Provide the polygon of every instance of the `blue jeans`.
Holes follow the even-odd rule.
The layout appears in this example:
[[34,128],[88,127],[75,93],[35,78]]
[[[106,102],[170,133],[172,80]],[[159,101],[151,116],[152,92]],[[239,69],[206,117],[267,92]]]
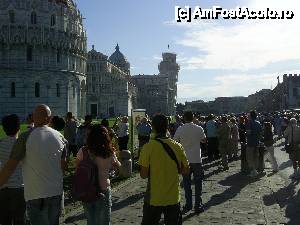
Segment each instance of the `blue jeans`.
[[191,173],[188,175],[183,175],[183,187],[184,185],[186,203],[186,207],[191,208],[192,208],[193,204],[192,203],[192,198],[191,179],[191,175],[192,173],[194,177],[195,191],[195,208],[197,208],[201,206],[202,204],[202,197],[201,199],[202,193],[202,181],[204,177],[204,173],[202,165],[202,163],[191,163],[190,165],[191,169]]
[[87,218],[87,225],[110,225],[111,209],[112,204],[111,197],[111,190],[110,188],[104,193],[104,197],[92,203],[83,203],[83,206],[85,214]]
[[31,225],[58,225],[59,223],[59,219],[61,212],[61,203],[62,197],[60,194],[59,196],[55,196],[47,198],[31,200],[26,202],[26,206]]

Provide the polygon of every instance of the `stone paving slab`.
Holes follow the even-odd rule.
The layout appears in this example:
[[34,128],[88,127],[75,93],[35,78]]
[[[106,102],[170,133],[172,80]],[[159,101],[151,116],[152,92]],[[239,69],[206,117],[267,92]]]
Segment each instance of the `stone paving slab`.
[[[216,225],[239,224],[245,225],[260,224],[281,224],[300,225],[300,192],[298,195],[299,186],[297,182],[291,182],[283,178],[280,173],[272,174],[270,169],[266,169],[266,174],[258,179],[254,179],[239,173],[240,165],[239,161],[230,162],[230,169],[224,172],[218,169],[219,164],[215,163],[205,165],[207,178],[205,180],[203,186],[203,201],[206,208],[205,212],[198,215],[192,212],[184,216],[184,225],[212,224]],[[142,217],[143,194],[146,187],[146,180],[135,177],[118,188],[113,191],[112,224],[140,224]],[[85,225],[86,222],[81,208],[67,216],[67,221],[63,224],[70,224]],[[183,190],[182,191],[182,202],[184,201]]]

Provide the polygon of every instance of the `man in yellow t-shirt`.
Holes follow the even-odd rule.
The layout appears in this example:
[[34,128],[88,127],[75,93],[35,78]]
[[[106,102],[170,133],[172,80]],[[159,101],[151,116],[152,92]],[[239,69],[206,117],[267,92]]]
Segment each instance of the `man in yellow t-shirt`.
[[169,146],[175,155],[178,162],[178,168],[176,163],[167,152],[159,141],[155,140],[150,140],[150,142],[144,145],[141,151],[139,159],[139,163],[141,167],[140,174],[143,179],[148,178],[148,185],[144,201],[142,225],[154,225],[158,224],[162,213],[164,213],[165,225],[177,225],[181,224],[180,197],[179,175],[179,171],[186,174],[189,173],[189,164],[182,146],[166,136],[167,133],[168,121],[167,117],[163,115],[157,115],[153,118],[152,125],[157,138]]

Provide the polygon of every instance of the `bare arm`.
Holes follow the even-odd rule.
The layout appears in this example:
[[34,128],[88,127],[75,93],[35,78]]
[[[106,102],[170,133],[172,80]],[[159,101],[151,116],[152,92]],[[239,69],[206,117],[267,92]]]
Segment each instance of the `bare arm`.
[[145,179],[149,177],[149,167],[145,167],[141,166],[140,169],[140,175],[142,179]]
[[115,171],[119,171],[120,166],[121,168],[121,163],[120,162],[117,158],[115,154],[114,153],[113,158],[114,158],[112,164],[112,169]]
[[9,159],[4,166],[5,167],[1,170],[0,175],[0,187],[4,185],[8,180],[15,170],[18,165],[20,161],[16,160]]
[[189,175],[190,173],[190,166],[188,165],[189,166],[185,166],[182,164],[181,170],[181,174],[184,175]]

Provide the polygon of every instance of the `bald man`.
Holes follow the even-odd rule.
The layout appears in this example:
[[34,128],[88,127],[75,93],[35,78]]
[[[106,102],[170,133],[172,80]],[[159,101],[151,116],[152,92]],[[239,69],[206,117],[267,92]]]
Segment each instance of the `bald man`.
[[22,161],[22,167],[24,186],[24,194],[29,218],[32,225],[58,225],[59,218],[61,210],[61,202],[63,190],[63,178],[62,163],[64,166],[66,159],[66,148],[67,142],[61,134],[48,126],[51,118],[51,109],[46,105],[38,105],[33,114],[33,120],[35,125],[34,129],[21,134],[17,140],[13,148],[9,159],[0,173],[0,187],[5,184],[20,162]]

